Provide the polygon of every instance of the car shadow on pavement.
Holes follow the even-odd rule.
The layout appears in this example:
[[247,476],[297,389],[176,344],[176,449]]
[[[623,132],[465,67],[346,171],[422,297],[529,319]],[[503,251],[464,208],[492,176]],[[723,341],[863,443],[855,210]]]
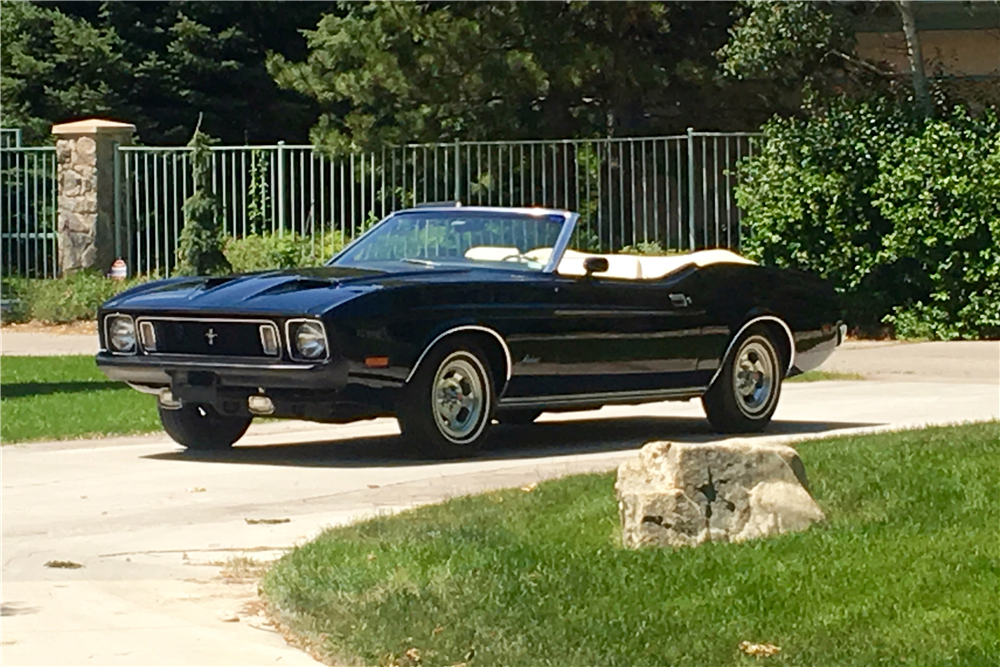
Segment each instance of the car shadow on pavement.
[[[496,425],[483,449],[478,455],[461,460],[518,460],[635,450],[650,441],[669,440],[684,442],[707,442],[734,437],[714,432],[704,419],[677,417],[631,417],[627,418],[546,421],[524,426]],[[356,467],[438,465],[442,460],[428,458],[415,451],[396,435],[383,435],[279,445],[251,445],[216,451],[175,451],[144,456],[148,459],[288,466],[345,468]],[[872,423],[787,421],[773,421],[765,433],[743,436],[753,438],[774,436],[815,435],[831,431],[876,426]]]
[[39,607],[33,606],[17,601],[0,603],[0,617],[35,614],[39,611]]

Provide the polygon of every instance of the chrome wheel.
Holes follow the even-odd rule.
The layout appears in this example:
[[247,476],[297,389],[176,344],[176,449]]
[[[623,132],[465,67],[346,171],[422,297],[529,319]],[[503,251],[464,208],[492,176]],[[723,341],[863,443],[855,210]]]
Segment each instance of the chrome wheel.
[[741,433],[758,432],[764,429],[771,420],[780,396],[782,380],[784,376],[783,356],[779,351],[770,330],[762,325],[751,326],[722,360],[722,366],[716,379],[701,398],[709,421],[717,430],[727,433]]
[[436,345],[427,355],[401,394],[395,411],[403,437],[422,452],[435,457],[466,457],[476,452],[485,442],[492,419],[495,400],[495,392],[492,371],[487,356],[475,341],[468,338],[455,336]]
[[732,379],[735,399],[740,411],[747,416],[753,418],[768,410],[777,380],[777,360],[769,343],[760,337],[754,336],[746,340],[738,351]]
[[451,442],[461,444],[474,440],[480,433],[486,421],[484,414],[488,409],[488,395],[486,390],[487,374],[477,358],[462,351],[456,351],[444,359],[439,366],[432,383],[432,406],[434,420],[441,434]]

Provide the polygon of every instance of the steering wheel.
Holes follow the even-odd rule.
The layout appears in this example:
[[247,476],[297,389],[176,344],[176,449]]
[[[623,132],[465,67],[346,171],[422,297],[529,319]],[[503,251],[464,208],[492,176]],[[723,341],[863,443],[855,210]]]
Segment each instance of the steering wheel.
[[526,264],[535,261],[529,256],[519,252],[517,253],[508,255],[502,258],[501,261],[511,261]]
[[545,264],[539,261],[530,255],[526,255],[522,252],[518,252],[507,256],[500,260],[502,262],[516,262],[519,264],[523,264],[528,267],[534,269],[539,269],[545,266]]
[[523,264],[531,268],[536,269],[544,267],[544,263],[540,262],[531,256],[530,256],[520,252],[503,257],[501,261],[517,262],[519,264]]

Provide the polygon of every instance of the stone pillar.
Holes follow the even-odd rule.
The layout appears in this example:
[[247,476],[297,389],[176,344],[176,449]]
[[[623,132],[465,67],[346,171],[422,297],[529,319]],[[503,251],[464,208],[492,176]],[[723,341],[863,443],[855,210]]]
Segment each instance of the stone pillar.
[[115,205],[114,180],[114,153],[116,144],[131,145],[135,125],[99,119],[89,119],[53,126],[52,131],[56,138],[58,193],[58,221],[57,226],[60,270],[65,273],[91,267],[107,274],[115,258],[114,235]]

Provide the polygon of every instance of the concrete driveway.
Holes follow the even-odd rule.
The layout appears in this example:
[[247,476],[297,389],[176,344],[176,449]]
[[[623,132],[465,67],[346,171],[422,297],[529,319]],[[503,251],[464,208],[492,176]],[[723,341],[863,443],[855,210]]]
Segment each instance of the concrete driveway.
[[[377,420],[340,427],[277,422],[256,425],[236,450],[213,455],[188,455],[162,435],[6,446],[1,449],[3,479],[2,664],[215,665],[316,664],[306,654],[292,648],[259,617],[255,582],[226,579],[221,564],[237,555],[269,560],[327,527],[458,495],[533,482],[577,472],[610,470],[646,441],[657,439],[702,442],[714,440],[697,402],[609,408],[585,413],[546,415],[533,427],[498,427],[485,456],[474,461],[439,463],[416,460],[398,447],[394,420]],[[911,365],[880,374],[883,380],[786,384],[772,429],[763,439],[792,441],[831,434],[1000,418],[1000,343],[975,343],[970,350],[928,344],[880,346],[883,370],[896,355],[909,355]],[[860,345],[839,351],[831,362],[853,357],[865,361],[871,346]],[[45,567],[50,560],[80,563],[78,570]],[[939,353],[946,358],[955,349],[951,362],[927,363]]]

